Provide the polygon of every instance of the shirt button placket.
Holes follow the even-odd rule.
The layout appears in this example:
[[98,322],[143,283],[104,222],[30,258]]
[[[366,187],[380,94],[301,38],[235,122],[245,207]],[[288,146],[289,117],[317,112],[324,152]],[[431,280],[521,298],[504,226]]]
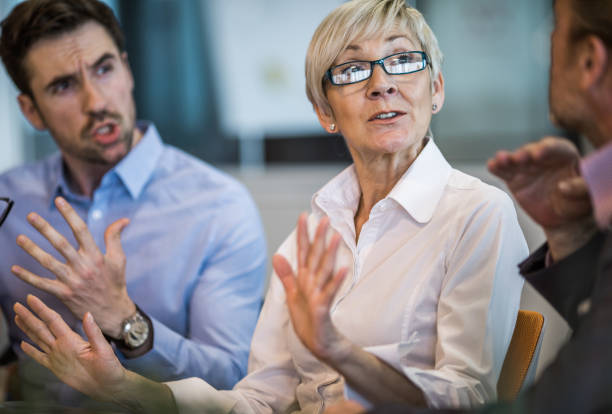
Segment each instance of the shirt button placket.
[[94,239],[100,248],[100,240],[98,240],[98,236],[104,233],[103,229],[100,228],[103,226],[103,219],[104,215],[102,210],[95,203],[90,210],[88,216],[88,227]]
[[105,207],[106,201],[101,193],[104,189],[98,189],[94,194],[93,201],[88,213],[88,227],[98,247],[102,249],[104,245],[103,237],[105,229]]
[[102,218],[103,214],[101,210],[96,208],[96,209],[93,210],[91,214],[91,219],[96,222]]

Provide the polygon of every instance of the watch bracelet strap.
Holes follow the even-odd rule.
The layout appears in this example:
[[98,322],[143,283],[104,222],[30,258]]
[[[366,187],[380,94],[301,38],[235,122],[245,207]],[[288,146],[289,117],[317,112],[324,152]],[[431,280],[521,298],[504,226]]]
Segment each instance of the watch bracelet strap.
[[149,329],[149,334],[145,342],[141,345],[135,348],[132,348],[126,345],[123,339],[116,339],[106,336],[107,340],[115,345],[115,346],[122,354],[126,359],[130,359],[139,357],[145,354],[151,350],[153,346],[154,333],[153,326],[152,322],[150,318],[146,313],[141,310],[137,304],[135,304],[137,312],[143,317],[147,324]]

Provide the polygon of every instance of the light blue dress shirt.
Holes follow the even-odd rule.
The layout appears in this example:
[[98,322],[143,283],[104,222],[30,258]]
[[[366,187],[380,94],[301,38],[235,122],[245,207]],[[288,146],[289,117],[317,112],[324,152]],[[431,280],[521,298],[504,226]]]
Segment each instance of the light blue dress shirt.
[[15,200],[14,208],[0,232],[0,305],[9,322],[10,342],[20,361],[19,373],[27,399],[51,398],[64,403],[76,403],[81,397],[77,392],[62,384],[48,371],[24,355],[18,347],[25,335],[14,324],[12,307],[16,300],[24,303],[27,294],[32,292],[61,314],[70,326],[82,334],[81,322],[57,299],[24,283],[10,272],[11,265],[17,264],[42,276],[53,278],[51,274],[17,246],[15,240],[18,234],[25,234],[60,260],[64,261],[51,245],[26,222],[26,214],[36,211],[76,246],[72,232],[53,204],[54,197],[61,195],[68,200],[87,224],[100,249],[104,252],[104,232],[108,225],[122,217],[129,217],[130,223],[121,235],[122,245],[127,257],[126,279],[129,296],[152,320],[154,328],[154,348],[143,356],[127,360],[117,351],[125,367],[156,380],[170,380],[193,376],[202,378],[218,388],[229,389],[245,375],[251,338],[260,308],[265,280],[266,248],[262,225],[256,208],[246,189],[232,178],[201,161],[175,148],[163,144],[154,125],[140,123],[141,130],[146,131],[142,139],[119,164],[105,175],[91,199],[73,193],[66,183],[60,154],[55,154],[42,161],[16,168],[0,176],[0,193]]

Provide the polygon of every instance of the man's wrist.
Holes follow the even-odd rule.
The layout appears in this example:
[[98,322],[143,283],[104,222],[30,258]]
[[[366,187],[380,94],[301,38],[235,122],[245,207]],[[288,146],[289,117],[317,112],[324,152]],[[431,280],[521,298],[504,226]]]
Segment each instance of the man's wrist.
[[551,229],[543,229],[546,235],[549,251],[551,261],[558,261],[568,256],[579,249],[591,239],[598,230],[592,215],[581,220],[563,225],[557,228]]
[[128,298],[128,302],[118,311],[114,314],[112,319],[109,320],[109,326],[105,327],[100,327],[105,335],[106,336],[115,340],[122,340],[122,334],[123,324],[125,320],[129,318],[137,312],[138,308],[132,300]]
[[111,339],[117,349],[128,359],[139,357],[147,353],[153,346],[153,339],[154,335],[152,322],[149,316],[136,305],[136,309],[135,313],[125,320],[122,324],[122,333],[119,339]]

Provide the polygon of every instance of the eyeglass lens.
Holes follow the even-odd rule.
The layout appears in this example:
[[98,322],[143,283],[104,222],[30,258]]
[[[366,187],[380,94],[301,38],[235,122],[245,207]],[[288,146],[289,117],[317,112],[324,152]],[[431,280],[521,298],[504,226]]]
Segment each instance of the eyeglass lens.
[[[419,52],[403,52],[383,58],[383,64],[386,72],[390,74],[406,74],[416,72],[425,68],[426,62],[424,55]],[[353,61],[336,66],[331,69],[331,76],[333,84],[344,84],[355,83],[366,79],[370,77],[372,73],[374,63],[367,61]]]
[[0,198],[0,226],[4,222],[13,205],[13,201],[6,198]]

